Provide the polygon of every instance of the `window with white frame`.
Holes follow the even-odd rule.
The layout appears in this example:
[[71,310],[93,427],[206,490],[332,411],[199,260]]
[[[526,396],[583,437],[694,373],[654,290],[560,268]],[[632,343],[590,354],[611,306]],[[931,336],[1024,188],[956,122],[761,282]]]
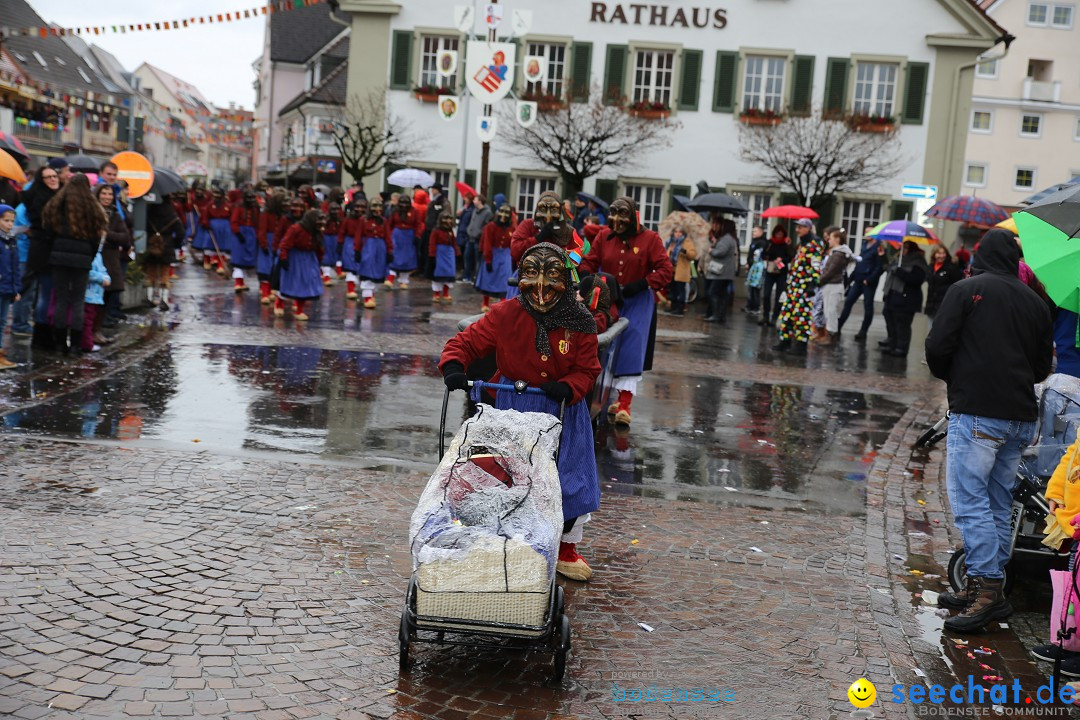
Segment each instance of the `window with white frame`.
[[662,214],[663,186],[638,184],[627,184],[625,193],[634,200],[638,208],[642,224],[650,229],[654,230],[658,227]]
[[744,59],[745,70],[743,81],[743,110],[771,111],[778,114],[782,111],[784,76],[787,63],[786,58],[755,55],[747,55]]
[[733,191],[731,195],[741,200],[747,207],[749,211],[746,215],[736,218],[737,229],[742,242],[742,247],[748,247],[752,237],[752,229],[754,225],[762,223],[761,214],[772,205],[772,195],[768,193],[748,193]]
[[523,219],[531,218],[538,198],[544,192],[555,191],[557,182],[555,178],[522,176],[517,179],[517,196],[516,209],[519,216]]
[[445,50],[457,51],[459,47],[459,37],[451,36],[421,35],[420,75],[417,86],[424,87],[429,86],[453,88],[457,87],[457,72],[448,77],[442,76],[438,70],[439,53]]
[[635,54],[635,64],[632,97],[632,102],[658,103],[670,108],[671,104],[674,72],[674,50],[638,50]]
[[433,177],[435,183],[441,185],[444,189],[451,187],[451,172],[447,170],[442,170],[419,167],[422,169]]
[[1053,13],[1051,17],[1051,24],[1054,28],[1063,29],[1071,29],[1073,21],[1073,6],[1069,5],[1055,5],[1053,9]]
[[874,117],[892,117],[894,110],[894,103],[899,65],[894,63],[859,62],[857,65],[853,111],[854,115],[864,115]]
[[1033,189],[1035,185],[1036,169],[1028,167],[1017,167],[1014,182],[1014,189],[1019,190],[1029,190]]
[[989,79],[996,79],[998,75],[998,59],[991,59],[980,62],[976,67],[976,76],[980,78]]
[[985,187],[987,180],[987,168],[985,164],[979,163],[967,163],[965,170],[965,185],[972,187]]
[[844,200],[842,210],[841,225],[845,230],[849,238],[862,238],[865,233],[881,222],[884,203],[880,201],[866,201]]
[[1045,3],[1041,3],[1031,2],[1028,7],[1027,25],[1043,26],[1047,24],[1050,6]]
[[1020,135],[1024,137],[1039,137],[1041,134],[1041,126],[1042,116],[1037,114],[1028,114],[1026,113],[1022,115],[1021,124]]
[[979,133],[992,133],[993,115],[992,111],[986,110],[973,110],[971,122],[971,131]]
[[564,78],[566,66],[567,47],[566,43],[528,43],[527,48],[527,55],[544,57],[547,61],[546,77],[543,81],[535,83],[529,82],[525,83],[525,92],[562,97],[564,90]]

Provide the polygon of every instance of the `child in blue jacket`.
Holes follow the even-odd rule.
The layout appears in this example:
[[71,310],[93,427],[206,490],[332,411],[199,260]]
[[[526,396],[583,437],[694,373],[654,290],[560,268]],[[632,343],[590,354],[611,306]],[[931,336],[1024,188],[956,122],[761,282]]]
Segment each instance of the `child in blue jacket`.
[[111,279],[104,264],[100,247],[90,268],[84,304],[85,310],[85,315],[81,341],[81,348],[83,352],[98,352],[101,348],[95,341],[95,332],[99,332],[101,325],[104,320],[104,290],[110,285]]
[[4,332],[10,307],[18,300],[21,282],[17,244],[13,231],[16,215],[14,207],[5,204],[0,206],[0,370],[13,368],[17,365],[7,359],[2,346]]

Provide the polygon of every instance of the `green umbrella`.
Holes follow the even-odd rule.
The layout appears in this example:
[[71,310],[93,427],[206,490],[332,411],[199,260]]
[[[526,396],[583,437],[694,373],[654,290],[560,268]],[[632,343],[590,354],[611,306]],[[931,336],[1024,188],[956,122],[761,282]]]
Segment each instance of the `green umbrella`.
[[1074,238],[1054,225],[1025,210],[1014,215],[1023,247],[1024,259],[1044,286],[1049,297],[1061,308],[1080,313],[1080,238]]

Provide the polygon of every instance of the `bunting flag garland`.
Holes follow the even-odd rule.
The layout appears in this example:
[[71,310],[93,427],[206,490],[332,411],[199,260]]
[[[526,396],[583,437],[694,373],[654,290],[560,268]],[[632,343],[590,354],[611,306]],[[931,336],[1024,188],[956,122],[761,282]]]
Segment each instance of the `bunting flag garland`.
[[110,33],[115,34],[124,34],[132,32],[179,30],[190,26],[229,22],[267,15],[319,4],[327,0],[270,0],[267,4],[255,8],[190,18],[147,23],[136,23],[102,26],[83,26],[70,28],[46,27],[20,27],[0,26],[0,37],[39,37],[76,35],[83,36],[98,36]]

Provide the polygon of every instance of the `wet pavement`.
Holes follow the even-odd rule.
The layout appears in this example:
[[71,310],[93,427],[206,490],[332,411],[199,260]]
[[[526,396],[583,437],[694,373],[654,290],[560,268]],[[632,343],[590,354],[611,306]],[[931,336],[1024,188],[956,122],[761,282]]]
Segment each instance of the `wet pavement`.
[[[942,505],[943,451],[911,453],[909,441],[942,409],[942,391],[915,354],[902,360],[878,354],[879,319],[867,344],[813,349],[806,359],[773,353],[774,334],[737,311],[724,327],[691,318],[661,317],[655,368],[641,388],[630,432],[600,426],[596,454],[606,495],[581,547],[598,573],[589,585],[565,582],[575,643],[563,688],[544,687],[547,659],[539,656],[423,647],[411,672],[398,675],[396,648],[398,614],[408,576],[407,519],[435,461],[442,386],[434,360],[459,320],[479,310],[479,295],[459,284],[453,305],[434,306],[423,283],[408,292],[380,292],[374,313],[345,302],[339,283],[303,323],[275,317],[251,295],[233,296],[224,281],[187,265],[175,287],[173,309],[134,315],[105,354],[73,358],[11,353],[28,365],[0,378],[0,543],[0,712],[19,717],[522,717],[847,717],[846,687],[861,674],[876,682],[881,697],[893,682],[919,682],[914,667],[940,682],[983,668],[940,634],[941,617],[920,608],[919,592],[937,588],[954,539]],[[731,703],[655,703],[642,707],[616,701],[613,684],[620,683],[725,688],[735,693]],[[993,672],[1035,687],[1041,669],[1029,662],[1011,627],[979,640],[994,653]],[[1018,595],[1023,627],[1032,627],[1048,603],[1038,576]],[[911,706],[876,705],[886,717],[907,717]],[[450,403],[450,429],[465,417],[465,403]]]

